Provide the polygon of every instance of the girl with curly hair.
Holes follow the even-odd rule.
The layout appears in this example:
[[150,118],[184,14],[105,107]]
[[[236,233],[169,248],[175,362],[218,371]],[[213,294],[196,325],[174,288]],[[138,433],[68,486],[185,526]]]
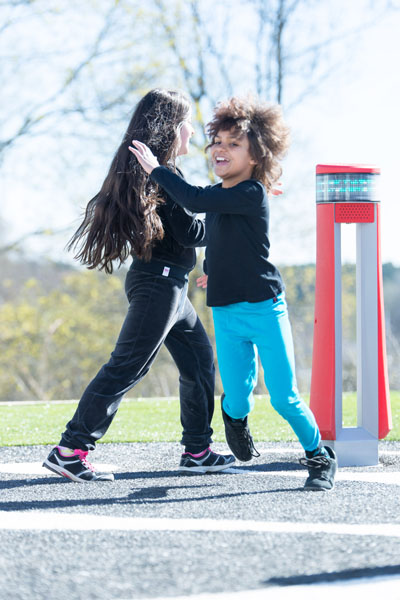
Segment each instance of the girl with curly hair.
[[195,247],[205,245],[205,223],[178,204],[146,175],[127,147],[132,137],[140,137],[159,156],[159,161],[168,172],[176,173],[175,158],[188,152],[190,138],[193,133],[190,100],[180,92],[156,89],[143,96],[138,104],[99,193],[88,203],[83,221],[70,242],[69,248],[79,247],[76,257],[91,269],[98,268],[112,274],[114,260],[122,263],[132,254],[133,260],[126,278],[125,288],[129,304],[128,312],[111,358],[101,369],[85,390],[74,415],[67,425],[59,443],[44,461],[44,466],[56,473],[78,482],[114,480],[113,473],[97,473],[86,457],[109,428],[124,394],[145,376],[164,342],[180,372],[180,396],[183,453],[179,465],[180,471],[204,473],[223,470],[233,463],[235,457],[216,454],[210,448],[212,431],[211,424],[214,408],[214,369],[212,348],[202,324],[187,296],[188,274],[194,267],[196,259]]
[[258,369],[257,350],[260,357],[272,405],[292,427],[305,451],[306,457],[299,460],[310,470],[304,489],[328,490],[333,488],[337,462],[334,452],[328,447],[321,447],[321,436],[313,414],[300,396],[297,388],[292,336],[281,273],[269,260],[269,195],[281,174],[280,161],[289,147],[289,131],[284,122],[280,106],[267,104],[251,99],[233,98],[217,105],[207,131],[210,138],[209,148],[214,171],[222,182],[205,188],[191,186],[161,165],[146,145],[134,139],[130,148],[151,178],[182,206],[198,212],[206,212],[207,241],[204,277],[198,279],[198,284],[207,288],[207,304],[212,307],[219,365],[224,391],[221,402],[227,442],[235,456],[244,462],[257,455],[248,424],[248,415],[254,406],[253,391],[257,381]]

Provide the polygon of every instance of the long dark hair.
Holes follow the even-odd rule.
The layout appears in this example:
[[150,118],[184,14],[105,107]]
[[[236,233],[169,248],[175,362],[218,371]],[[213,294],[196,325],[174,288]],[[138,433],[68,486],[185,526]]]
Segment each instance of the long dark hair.
[[132,139],[140,140],[149,146],[161,165],[174,164],[180,145],[179,128],[190,113],[190,101],[182,92],[154,89],[146,94],[137,105],[122,141],[113,159],[108,173],[100,190],[88,203],[83,221],[67,245],[68,250],[79,247],[75,257],[91,269],[98,268],[112,274],[114,260],[119,260],[119,266],[132,254],[144,260],[150,260],[154,243],[163,238],[164,232],[161,220],[157,212],[157,206],[163,202],[160,190],[151,181],[136,159],[128,149]]

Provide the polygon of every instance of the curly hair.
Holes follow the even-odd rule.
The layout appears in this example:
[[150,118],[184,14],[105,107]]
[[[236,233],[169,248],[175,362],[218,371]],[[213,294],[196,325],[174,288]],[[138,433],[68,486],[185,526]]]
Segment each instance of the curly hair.
[[100,190],[88,203],[82,223],[72,237],[67,246],[68,250],[78,247],[75,258],[92,269],[97,267],[112,274],[114,259],[122,263],[132,254],[146,261],[150,260],[155,242],[163,238],[164,230],[157,208],[163,201],[163,192],[150,179],[128,148],[133,138],[140,140],[147,144],[157,157],[161,165],[170,165],[173,171],[180,144],[179,132],[183,122],[189,117],[191,106],[189,98],[182,92],[173,90],[153,89],[140,100],[135,109],[127,130],[113,159],[108,173]]
[[283,119],[281,106],[276,104],[268,104],[251,97],[243,98],[233,97],[226,101],[219,102],[215,107],[213,117],[206,127],[206,132],[210,140],[207,150],[212,145],[219,131],[233,130],[238,138],[247,135],[249,142],[249,149],[251,157],[257,163],[251,176],[263,183],[268,192],[281,175],[282,169],[279,162],[285,155],[290,145],[289,130]]

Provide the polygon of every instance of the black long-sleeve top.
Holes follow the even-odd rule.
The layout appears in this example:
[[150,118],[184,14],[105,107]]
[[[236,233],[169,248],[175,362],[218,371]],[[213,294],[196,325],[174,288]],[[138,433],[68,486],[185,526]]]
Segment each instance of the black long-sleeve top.
[[[156,242],[152,250],[152,260],[160,261],[167,264],[177,265],[187,270],[188,272],[194,268],[196,261],[196,252],[194,248],[198,246],[204,246],[206,242],[205,220],[197,218],[195,214],[177,204],[168,194],[163,195],[164,202],[158,206],[157,211],[161,219],[164,230],[164,235],[163,239]],[[135,263],[140,259],[135,258]]]
[[181,178],[164,167],[158,167],[151,172],[151,178],[162,187],[176,203],[192,211],[206,214],[206,271],[208,275],[207,302],[208,306],[221,306],[241,302],[257,302],[273,298],[283,291],[284,285],[278,269],[268,261],[270,244],[268,235],[269,223],[269,202],[264,186],[257,180],[249,179],[229,188],[224,188],[219,184],[203,188],[189,185]]

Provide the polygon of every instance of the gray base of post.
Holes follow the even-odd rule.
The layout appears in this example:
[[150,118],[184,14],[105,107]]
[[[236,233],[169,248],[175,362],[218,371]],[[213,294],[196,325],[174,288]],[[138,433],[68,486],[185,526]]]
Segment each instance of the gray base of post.
[[337,434],[337,440],[324,440],[321,444],[331,447],[336,453],[339,467],[364,466],[373,466],[379,464],[378,439],[373,436],[367,431],[360,427],[349,427],[340,430]]

